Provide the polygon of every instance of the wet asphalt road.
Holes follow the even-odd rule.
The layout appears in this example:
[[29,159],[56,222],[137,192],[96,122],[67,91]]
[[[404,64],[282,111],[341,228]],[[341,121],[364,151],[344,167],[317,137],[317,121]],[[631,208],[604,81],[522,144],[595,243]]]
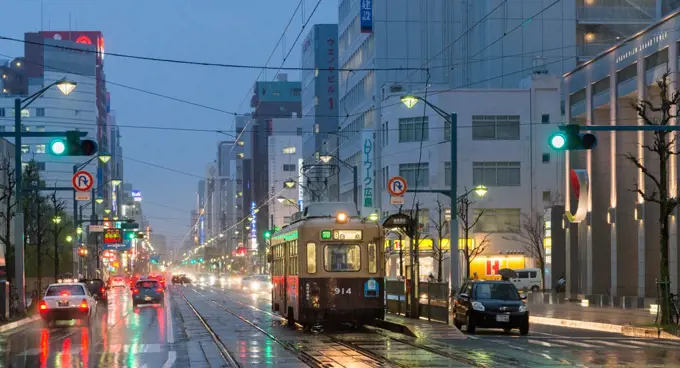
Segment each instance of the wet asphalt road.
[[[107,305],[99,305],[96,321],[90,326],[69,324],[47,329],[40,320],[0,335],[0,367],[221,367],[229,365],[220,354],[220,349],[190,306],[203,316],[232,358],[241,366],[266,367],[303,367],[309,364],[322,364],[327,367],[366,367],[389,366],[426,367],[466,367],[470,366],[505,367],[587,366],[680,367],[680,342],[632,338],[616,334],[547,326],[532,325],[530,335],[525,337],[492,330],[478,330],[477,334],[462,340],[416,340],[400,336],[396,339],[363,330],[332,331],[314,334],[288,328],[278,317],[270,313],[270,298],[268,293],[251,294],[243,291],[216,287],[189,286],[175,287],[170,285],[165,307],[145,306],[133,310],[128,289],[117,289],[112,291]],[[418,346],[429,346],[429,351]]]

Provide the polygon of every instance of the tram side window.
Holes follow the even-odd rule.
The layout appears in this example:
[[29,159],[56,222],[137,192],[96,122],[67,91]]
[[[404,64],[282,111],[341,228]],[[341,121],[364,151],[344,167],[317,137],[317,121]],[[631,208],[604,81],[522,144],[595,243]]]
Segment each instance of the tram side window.
[[360,247],[357,245],[334,244],[330,245],[326,245],[324,249],[324,267],[327,272],[350,272],[359,271],[361,268],[361,264]]
[[298,251],[297,247],[298,245],[297,240],[294,240],[288,243],[289,251],[290,264],[289,275],[298,275]]
[[369,273],[377,273],[377,249],[376,244],[370,243],[367,248],[368,252],[368,267]]
[[316,272],[316,265],[317,261],[316,252],[316,244],[314,243],[307,243],[306,247],[307,257],[307,272],[311,274],[317,273]]

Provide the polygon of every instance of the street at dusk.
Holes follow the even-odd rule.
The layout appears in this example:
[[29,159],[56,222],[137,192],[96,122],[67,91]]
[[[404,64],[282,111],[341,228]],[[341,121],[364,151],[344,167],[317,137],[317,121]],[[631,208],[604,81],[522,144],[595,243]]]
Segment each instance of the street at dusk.
[[680,0],[397,0],[111,1],[5,1],[0,11],[0,113],[0,368],[134,367],[138,368],[299,367],[680,367],[680,122]]

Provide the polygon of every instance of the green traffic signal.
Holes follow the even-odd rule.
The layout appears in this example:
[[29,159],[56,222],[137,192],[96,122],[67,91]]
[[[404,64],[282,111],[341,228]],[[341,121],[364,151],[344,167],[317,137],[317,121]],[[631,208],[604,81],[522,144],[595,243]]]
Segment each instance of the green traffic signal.
[[51,141],[49,145],[49,150],[50,154],[57,155],[63,155],[66,150],[66,143],[61,139],[56,139],[52,141]]
[[91,156],[96,154],[98,150],[98,145],[94,140],[88,139],[80,139],[79,133],[75,131],[68,131],[66,134],[66,138],[58,138],[51,141],[49,145],[49,153],[58,156]]
[[548,143],[551,148],[558,151],[567,150],[589,150],[594,148],[597,144],[597,137],[593,134],[588,133],[582,134],[579,133],[581,127],[577,124],[568,124],[560,128],[560,132],[555,133],[550,136]]
[[266,230],[264,233],[264,238],[267,239],[271,238],[271,237],[273,233],[271,230]]

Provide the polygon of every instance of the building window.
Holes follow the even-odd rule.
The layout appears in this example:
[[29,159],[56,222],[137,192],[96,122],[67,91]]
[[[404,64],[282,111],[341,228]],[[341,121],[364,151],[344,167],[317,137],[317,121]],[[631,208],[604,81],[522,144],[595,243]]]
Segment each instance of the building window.
[[0,126],[0,132],[4,132],[6,131],[6,127],[4,126]]
[[520,186],[520,162],[473,162],[473,185],[483,185],[488,187],[493,186]]
[[291,90],[292,96],[301,96],[301,88],[294,88]]
[[415,183],[414,188],[425,187],[429,186],[429,163],[409,163],[405,164],[399,164],[399,175],[405,179],[409,186],[411,186],[410,182],[411,183]]
[[45,171],[46,169],[46,163],[44,162],[36,162],[38,170],[41,171]]
[[541,121],[542,124],[549,124],[550,122],[550,114],[542,114]]
[[542,194],[542,200],[545,202],[551,202],[552,198],[551,191],[543,191]]
[[473,140],[519,140],[520,134],[520,115],[500,115],[496,116],[492,115],[476,115],[472,117],[472,136]]
[[46,153],[46,145],[44,144],[37,144],[35,148],[35,153]]
[[451,186],[451,162],[445,162],[444,169],[445,182],[445,186]]
[[45,126],[36,126],[36,131],[39,132],[45,132]]
[[297,136],[302,136],[303,134],[303,129],[301,128],[297,128],[296,130]]
[[320,125],[317,123],[315,123],[314,126],[314,134],[318,134],[320,131]]
[[399,118],[399,142],[412,142],[424,140],[428,140],[429,135],[429,131],[428,127],[429,125],[427,117],[417,117],[413,118]]
[[521,210],[512,208],[510,209],[505,208],[499,209],[478,209],[474,209],[474,215],[472,219],[480,218],[475,227],[474,232],[479,233],[504,233],[516,231],[520,227],[521,217]]
[[45,115],[45,108],[36,108],[36,116],[39,117],[44,117]]
[[317,105],[319,104],[319,100],[318,96],[315,96],[314,99],[314,104]]
[[296,152],[296,148],[295,146],[291,146],[289,147],[284,147],[283,150],[283,154],[290,155],[295,154]]
[[21,147],[21,152],[24,154],[26,154],[30,152],[30,146],[26,144],[22,144]]
[[283,171],[286,172],[295,172],[296,168],[296,165],[294,164],[284,164],[283,167]]
[[6,115],[5,108],[0,108],[0,117],[5,117]]
[[284,224],[290,224],[292,221],[292,216],[284,216],[283,218]]
[[550,161],[550,154],[548,153],[543,153],[542,156],[542,162],[545,163],[549,163]]

